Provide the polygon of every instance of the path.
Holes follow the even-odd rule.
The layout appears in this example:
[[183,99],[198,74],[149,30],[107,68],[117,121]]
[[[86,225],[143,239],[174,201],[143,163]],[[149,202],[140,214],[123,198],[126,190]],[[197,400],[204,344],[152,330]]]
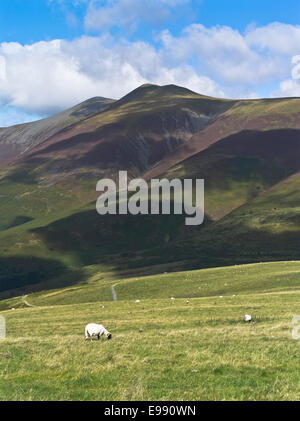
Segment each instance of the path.
[[112,293],[113,297],[113,299],[116,303],[117,299],[117,295],[114,287],[117,285],[115,284],[116,285],[112,285],[111,288]]
[[28,295],[24,295],[23,297],[22,295],[22,299],[23,303],[29,307],[34,307],[34,305],[29,304],[27,300],[25,299],[29,296]]

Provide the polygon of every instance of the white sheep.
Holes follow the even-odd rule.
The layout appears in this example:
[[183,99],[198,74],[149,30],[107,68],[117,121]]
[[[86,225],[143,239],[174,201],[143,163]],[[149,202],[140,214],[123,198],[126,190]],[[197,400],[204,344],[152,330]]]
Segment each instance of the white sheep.
[[93,340],[93,336],[97,336],[99,341],[102,335],[105,335],[109,341],[112,337],[111,333],[106,330],[103,325],[98,324],[94,323],[89,323],[91,324],[87,324],[85,328],[85,340],[86,340],[90,339],[91,341]]
[[251,322],[252,318],[251,315],[246,314],[244,318],[244,321],[247,322]]

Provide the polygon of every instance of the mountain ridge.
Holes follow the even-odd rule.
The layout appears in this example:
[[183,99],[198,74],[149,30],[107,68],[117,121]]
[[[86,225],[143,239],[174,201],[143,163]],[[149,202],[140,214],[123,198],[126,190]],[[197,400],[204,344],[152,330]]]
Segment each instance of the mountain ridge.
[[69,109],[54,115],[47,118],[28,123],[20,124],[4,128],[0,128],[0,165],[6,163],[20,155],[21,155],[44,140],[55,132],[63,129],[89,116],[102,110],[114,100],[100,97],[93,97]]
[[[154,271],[176,268],[186,269],[275,260],[299,258],[300,196],[299,158],[300,152],[300,99],[229,100],[206,97],[180,87],[147,85],[140,87],[117,101],[110,100],[98,111],[62,128],[45,138],[41,135],[30,149],[0,168],[0,290],[23,291],[33,288],[50,288],[84,281],[92,275],[105,278],[107,273],[121,274],[130,271],[146,274],[151,266]],[[184,215],[154,216],[110,215],[106,218],[98,215],[95,209],[97,181],[102,178],[115,178],[120,170],[128,170],[129,178],[205,178],[205,225],[193,228],[184,226]]]

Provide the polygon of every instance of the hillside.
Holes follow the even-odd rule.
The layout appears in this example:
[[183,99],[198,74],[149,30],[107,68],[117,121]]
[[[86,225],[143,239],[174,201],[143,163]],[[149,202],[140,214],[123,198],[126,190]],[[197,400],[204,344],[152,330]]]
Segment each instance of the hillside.
[[[299,372],[298,367],[299,341],[292,339],[292,318],[299,313],[299,262],[280,262],[164,274],[156,276],[135,277],[116,282],[90,279],[87,284],[61,289],[41,292],[0,302],[1,315],[5,316],[7,324],[7,340],[1,341],[0,378],[0,400],[83,400],[147,400],[248,400],[252,401],[299,400]],[[112,340],[84,341],[84,326],[91,321],[103,323],[112,334]],[[111,284],[115,284],[118,302],[112,302]],[[252,315],[253,323],[246,324],[243,320],[245,314]]]
[[49,138],[23,155],[16,165],[39,167],[38,174],[45,175],[55,174],[56,178],[60,178],[66,173],[73,176],[76,174],[85,175],[96,168],[99,176],[106,174],[113,176],[119,169],[128,170],[132,176],[141,175],[175,150],[180,145],[189,140],[191,136],[208,126],[233,104],[229,101],[207,98],[183,88],[176,87],[172,85],[163,87],[152,85],[143,85],[97,114],[84,120]]
[[72,108],[50,117],[42,120],[30,123],[22,124],[6,128],[0,128],[0,164],[7,162],[23,154],[48,138],[68,127],[88,117],[93,115],[106,108],[109,104],[113,103],[113,100],[97,97],[84,101],[84,102]]
[[[299,195],[300,147],[300,98],[237,101],[209,98],[173,85],[163,86],[143,85],[120,100],[106,104],[104,108],[39,141],[34,141],[29,149],[0,168],[0,291],[3,297],[39,289],[47,289],[84,282],[94,275],[104,279],[126,277],[131,272],[140,274],[263,261],[299,259],[300,199]],[[161,216],[113,216],[101,217],[95,212],[96,184],[101,177],[115,177],[119,170],[127,170],[130,177],[142,176],[147,180],[154,177],[204,178],[206,187],[205,200],[206,219],[203,226],[193,228],[184,226],[184,217],[179,215]]]

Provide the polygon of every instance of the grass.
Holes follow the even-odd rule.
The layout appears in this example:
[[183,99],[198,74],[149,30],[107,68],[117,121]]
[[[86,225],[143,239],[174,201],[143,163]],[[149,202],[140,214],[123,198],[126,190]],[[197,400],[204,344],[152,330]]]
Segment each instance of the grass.
[[300,103],[299,98],[281,98],[273,100],[268,99],[262,100],[246,100],[238,101],[226,114],[241,121],[250,121],[257,118],[266,119],[264,130],[268,130],[282,127],[282,119],[284,116],[285,123],[285,127],[294,127],[297,121],[297,117],[300,110]]
[[[85,284],[54,291],[40,292],[27,296],[27,306],[21,297],[1,302],[2,314],[7,320],[7,339],[0,342],[0,400],[300,400],[300,374],[298,368],[300,342],[292,339],[292,317],[300,312],[300,262],[279,262],[275,263],[230,267],[118,280],[101,280],[96,283],[94,276]],[[89,342],[84,342],[83,332],[85,324],[92,321],[103,323],[112,333],[114,339]],[[242,319],[246,313],[250,313],[257,324],[245,324]],[[119,301],[113,303],[110,287],[114,283]]]
[[[206,114],[208,119],[204,125],[223,115],[216,136],[221,138],[218,144],[178,164],[166,173],[167,177],[206,178],[206,225],[188,231],[180,216],[154,217],[109,216],[105,219],[96,214],[94,203],[96,199],[95,184],[98,179],[124,166],[123,161],[112,161],[112,167],[107,168],[96,161],[88,167],[76,166],[72,160],[63,160],[50,149],[50,155],[23,165],[0,169],[0,293],[12,298],[0,301],[0,311],[7,321],[7,339],[0,342],[0,400],[223,400],[299,400],[299,343],[291,338],[291,320],[299,311],[300,276],[299,195],[300,176],[289,177],[299,169],[293,153],[297,148],[299,99],[287,99],[252,101],[230,101],[208,98],[172,85],[160,88],[148,85],[136,90],[101,113],[87,119],[76,126],[83,133],[96,133],[99,128],[111,128],[113,138],[135,139],[136,152],[131,156],[131,148],[119,150],[131,159],[125,165],[135,173],[139,164],[144,170],[166,155],[165,130],[177,139],[187,116]],[[83,339],[84,325],[90,321],[101,322],[113,333],[113,341],[85,343]],[[208,269],[203,268],[245,262],[276,261],[291,261]],[[291,138],[286,130],[275,143],[276,129],[294,129]],[[67,148],[83,141],[76,137],[60,146]],[[257,324],[245,324],[242,317],[248,312]],[[115,285],[118,302],[112,302],[111,285]],[[151,141],[146,150],[138,134]],[[263,142],[257,142],[256,136],[264,131]],[[180,141],[197,129],[190,127]],[[237,140],[247,146],[245,150],[237,148]],[[196,271],[183,271],[187,268],[202,268]],[[156,156],[157,145],[162,148]],[[145,167],[144,157],[150,160]],[[121,145],[112,143],[113,148]]]

